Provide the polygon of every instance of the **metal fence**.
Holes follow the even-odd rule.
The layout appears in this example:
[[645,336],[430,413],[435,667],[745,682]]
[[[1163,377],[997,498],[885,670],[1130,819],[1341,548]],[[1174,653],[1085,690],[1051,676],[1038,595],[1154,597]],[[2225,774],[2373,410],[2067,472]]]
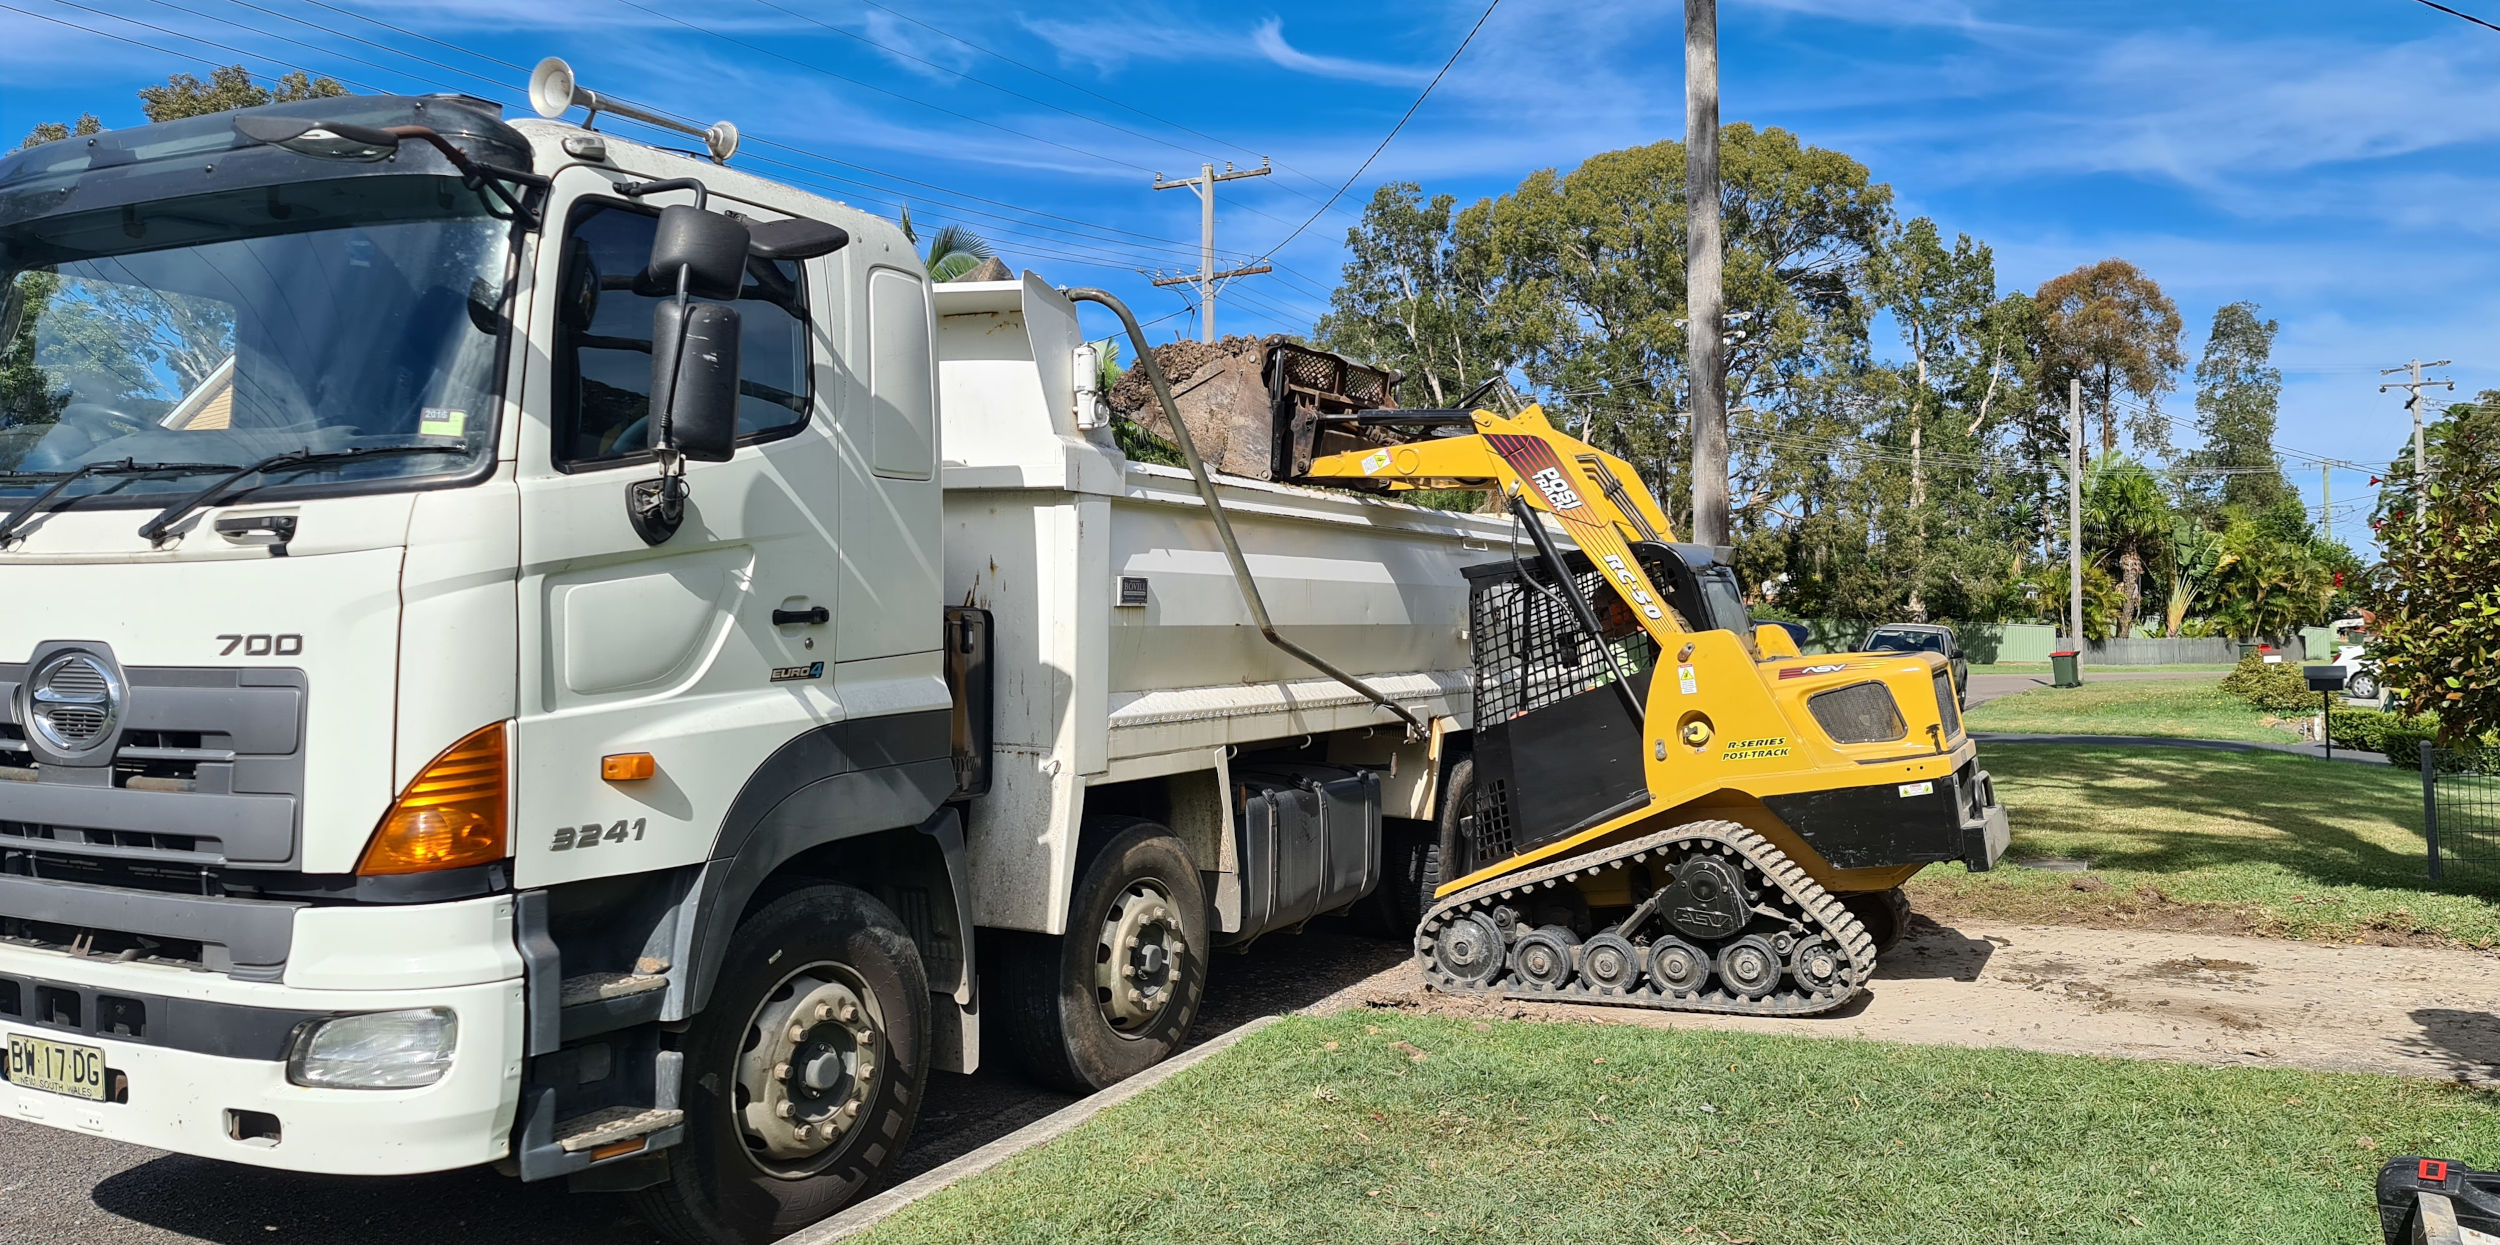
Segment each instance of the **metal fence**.
[[2440,880],[2445,870],[2456,868],[2500,876],[2500,753],[2489,749],[2441,749],[2425,741],[2418,748],[2423,795],[2425,835],[2430,878]]
[[[2239,659],[2239,643],[2231,639],[2216,637],[2192,638],[2113,638],[2087,642],[2084,658],[2085,665],[2233,664]],[[2286,657],[2296,661],[2301,655],[2295,650]]]

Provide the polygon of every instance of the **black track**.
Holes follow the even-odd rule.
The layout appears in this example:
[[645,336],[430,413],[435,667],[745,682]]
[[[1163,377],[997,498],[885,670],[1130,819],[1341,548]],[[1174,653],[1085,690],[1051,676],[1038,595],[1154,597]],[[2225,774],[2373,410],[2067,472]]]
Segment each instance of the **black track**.
[[[1834,1009],[1854,997],[1875,968],[1876,950],[1866,928],[1839,901],[1773,845],[1746,827],[1729,821],[1701,821],[1541,865],[1474,886],[1433,903],[1418,929],[1414,944],[1428,987],[1447,993],[1533,1000],[1584,1002],[1665,1010],[1764,1015],[1805,1015]],[[1471,985],[1438,968],[1433,954],[1437,939],[1452,917],[1470,912],[1490,913],[1512,900],[1526,901],[1547,890],[1575,886],[1579,881],[1654,860],[1671,873],[1683,861],[1705,851],[1736,859],[1761,892],[1751,933],[1782,932],[1798,943],[1818,936],[1829,939],[1844,961],[1835,986],[1825,991],[1799,989],[1794,976],[1783,971],[1778,986],[1761,998],[1747,998],[1720,988],[1714,971],[1699,990],[1670,992],[1659,989],[1645,971],[1631,988],[1590,986],[1577,971],[1560,987],[1537,987],[1523,980],[1507,961],[1486,986]],[[1708,955],[1735,938],[1694,941]],[[1511,932],[1516,936],[1534,931],[1524,926]],[[1638,939],[1644,929],[1628,931]]]

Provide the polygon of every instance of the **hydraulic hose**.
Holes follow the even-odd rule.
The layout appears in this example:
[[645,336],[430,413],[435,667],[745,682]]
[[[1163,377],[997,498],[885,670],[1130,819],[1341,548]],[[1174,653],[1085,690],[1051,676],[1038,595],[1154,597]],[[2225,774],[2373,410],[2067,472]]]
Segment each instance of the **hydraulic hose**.
[[1281,635],[1271,619],[1231,527],[1219,494],[1194,447],[1186,423],[1181,419],[1168,382],[1136,319],[1122,301],[1098,288],[1080,287],[1062,291],[1070,300],[1094,302],[1111,310],[1121,321],[1171,428],[1172,438],[1190,472],[1214,526],[1239,589],[1260,633],[1269,643],[1401,718],[1407,725],[1411,738],[1419,738],[1429,732],[1423,720],[1363,681]]

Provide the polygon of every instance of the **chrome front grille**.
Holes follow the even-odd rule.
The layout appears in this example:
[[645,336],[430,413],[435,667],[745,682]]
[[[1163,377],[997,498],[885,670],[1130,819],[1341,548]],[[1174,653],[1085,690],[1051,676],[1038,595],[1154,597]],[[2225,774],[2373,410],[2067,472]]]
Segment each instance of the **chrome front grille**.
[[[221,866],[284,870],[297,864],[306,762],[304,723],[309,684],[300,670],[252,668],[118,667],[100,646],[82,646],[100,657],[103,668],[47,656],[48,644],[26,663],[0,663],[0,873],[61,878],[109,862],[116,867],[162,866],[175,874],[138,882],[147,890]],[[109,698],[105,707],[80,702]]]

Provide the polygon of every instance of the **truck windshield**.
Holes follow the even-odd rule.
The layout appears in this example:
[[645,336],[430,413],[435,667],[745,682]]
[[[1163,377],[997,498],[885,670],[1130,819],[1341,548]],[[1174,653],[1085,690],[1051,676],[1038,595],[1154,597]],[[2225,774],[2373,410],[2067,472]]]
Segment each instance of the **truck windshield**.
[[20,220],[0,231],[6,302],[0,310],[0,509],[89,464],[130,460],[196,465],[195,472],[99,472],[73,482],[62,501],[153,506],[200,487],[202,477],[287,452],[322,454],[363,446],[442,445],[448,452],[328,457],[268,473],[261,487],[324,491],[470,473],[491,455],[510,223],[490,217],[486,200],[454,179],[425,176],[372,176],[253,188]]

